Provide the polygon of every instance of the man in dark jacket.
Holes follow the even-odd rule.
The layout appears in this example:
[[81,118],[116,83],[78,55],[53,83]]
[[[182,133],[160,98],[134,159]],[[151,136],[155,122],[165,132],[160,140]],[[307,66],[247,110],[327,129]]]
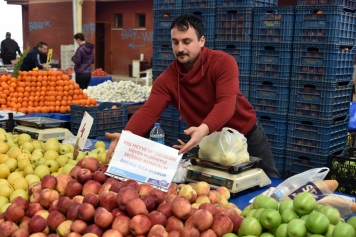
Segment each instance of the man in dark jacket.
[[17,51],[20,56],[21,52],[17,42],[15,40],[11,39],[11,34],[12,33],[8,32],[6,34],[6,39],[1,42],[1,53],[0,57],[5,65],[12,64],[11,61],[16,59],[16,53]]
[[33,50],[28,53],[24,59],[20,69],[22,71],[29,71],[36,67],[40,69],[44,69],[43,68],[47,69],[50,67],[47,63],[46,65],[47,57],[47,52],[48,48],[47,44],[43,42],[38,42],[37,47],[33,48]]

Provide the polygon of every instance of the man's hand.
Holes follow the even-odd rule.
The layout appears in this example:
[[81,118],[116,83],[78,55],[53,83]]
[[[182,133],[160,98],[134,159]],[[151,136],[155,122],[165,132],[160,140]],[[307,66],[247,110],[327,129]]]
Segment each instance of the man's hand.
[[111,141],[106,157],[105,163],[108,164],[109,160],[110,160],[111,156],[115,149],[119,141],[121,134],[119,133],[110,133],[106,132],[105,135],[107,138],[111,139]]
[[179,154],[183,154],[198,146],[202,138],[209,134],[209,129],[207,125],[206,124],[202,124],[198,127],[191,127],[188,129],[183,131],[185,135],[190,135],[191,137],[191,139],[186,143],[179,139],[178,142],[181,144],[179,145],[174,145],[173,148],[179,149],[178,155]]

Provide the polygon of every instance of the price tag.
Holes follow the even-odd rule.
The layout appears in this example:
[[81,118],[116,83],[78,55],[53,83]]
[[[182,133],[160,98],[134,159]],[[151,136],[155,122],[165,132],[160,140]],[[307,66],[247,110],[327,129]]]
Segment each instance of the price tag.
[[46,64],[49,64],[51,60],[53,52],[53,49],[48,49],[47,60]]
[[106,174],[116,178],[122,178],[133,179],[142,183],[148,183],[157,188],[166,191],[169,187],[177,170],[179,163],[183,155],[178,155],[178,150],[158,143],[125,131],[123,131],[108,168]]
[[87,139],[89,135],[93,122],[94,119],[86,112],[85,112],[78,131],[77,135],[76,140],[79,139],[78,141],[78,145],[80,149],[84,149],[86,142]]

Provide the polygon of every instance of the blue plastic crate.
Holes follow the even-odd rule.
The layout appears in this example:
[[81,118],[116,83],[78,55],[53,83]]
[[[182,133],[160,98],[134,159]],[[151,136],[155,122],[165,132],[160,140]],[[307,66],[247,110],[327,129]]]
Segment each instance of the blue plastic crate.
[[348,126],[350,115],[344,115],[335,118],[331,120],[313,119],[308,118],[301,116],[296,116],[288,115],[288,125],[287,140],[286,149],[298,151],[303,152],[308,152],[314,154],[320,155],[329,154],[337,151],[341,149],[345,148],[347,140],[348,134]]
[[183,9],[186,8],[215,8],[216,4],[216,0],[188,0],[190,1],[185,0],[184,2],[183,0],[183,6],[182,4]]
[[256,112],[256,116],[258,120],[261,124],[263,128],[271,148],[276,148],[280,149],[285,148],[286,137],[287,135],[287,114],[265,113],[267,112]]
[[170,64],[175,60],[173,59],[159,59],[153,58],[152,61],[153,68],[154,70],[162,72],[166,70]]
[[[249,83],[241,83],[240,81],[239,86],[240,84],[240,90],[243,95],[246,99],[249,99]],[[238,78],[241,79],[241,77]]]
[[352,9],[356,9],[356,0],[298,0],[296,5],[303,6],[311,5],[315,6],[319,5],[323,6],[324,5],[337,5],[350,8]]
[[170,41],[154,41],[153,44],[153,59],[157,59],[172,60],[172,62],[175,58],[172,48],[172,42]]
[[160,74],[164,72],[164,70],[158,70],[158,67],[153,65],[152,78],[153,76],[153,83],[160,75]]
[[285,169],[285,149],[271,148],[272,154],[274,158],[275,164],[276,162],[276,167],[279,172],[283,172]]
[[176,109],[175,109],[170,103],[167,107],[162,113],[160,117],[164,118],[168,118],[173,120],[177,120],[179,117],[179,111]]
[[288,114],[289,90],[289,83],[282,87],[282,86],[275,85],[268,81],[262,79],[250,78],[250,90],[249,99],[250,103],[254,106],[255,110],[259,112],[269,112],[283,114]]
[[356,14],[355,10],[346,9],[340,6],[296,6],[296,13],[295,27],[294,40],[295,43],[335,44],[350,45],[354,45],[356,41]]
[[[209,41],[214,41],[215,28],[215,24],[216,8],[185,8],[187,9],[183,9],[183,13],[187,14],[191,14],[196,16],[200,18],[203,21],[205,30],[205,34],[204,35],[206,40]],[[186,2],[193,2],[191,1],[183,1]]]
[[349,48],[339,45],[331,45],[321,44],[317,45],[307,44],[294,44],[292,67],[292,72],[291,76],[292,80],[299,80],[319,82],[330,82],[347,81],[352,80],[352,76],[354,69],[355,46]]
[[188,126],[185,121],[183,117],[180,122],[180,127],[182,132],[183,131],[188,128]]
[[154,10],[159,9],[180,9],[182,8],[182,4],[183,0],[154,0],[153,2],[153,6]]
[[215,41],[215,49],[223,51],[229,54],[234,57],[234,58],[238,64],[239,70],[239,75],[244,76],[248,76],[250,75],[251,55],[251,43],[247,42],[241,42],[221,41]]
[[301,152],[292,150],[286,150],[285,153],[285,170],[291,172],[291,175],[301,173],[310,169],[324,167],[328,166],[327,165],[328,154],[322,155],[317,155],[305,152]]
[[253,7],[225,7],[223,8],[217,8],[216,14],[215,35],[215,41],[238,41],[251,42],[252,38],[253,22]]
[[292,44],[288,43],[253,43],[251,59],[251,77],[255,77],[279,79],[290,79],[292,56]]
[[244,6],[275,6],[278,4],[278,0],[217,0],[217,7],[227,7]]
[[181,10],[171,9],[167,9],[165,10],[155,10],[153,11],[154,17],[154,27],[153,38],[156,42],[156,40],[161,41],[171,41],[171,32],[170,28],[171,26],[172,20],[180,15],[181,15],[182,11]]
[[331,119],[343,115],[349,114],[350,104],[350,96],[352,93],[352,82],[350,81],[331,83],[322,83],[306,81],[292,81],[290,88],[289,114],[301,116],[308,118]]
[[279,7],[258,7],[254,8],[254,14],[253,37],[253,42],[257,42],[292,43],[293,41],[295,9],[291,6],[281,6]]
[[[114,133],[115,132],[120,132],[125,127],[128,120],[128,112],[127,105],[116,103],[103,102],[98,106],[90,106],[92,107],[74,105],[70,105],[71,111],[71,131],[73,134],[77,134],[82,120],[84,115],[84,112],[88,112],[94,119],[94,121],[91,129],[89,135],[90,138],[94,138],[100,136],[104,136],[106,132]],[[114,105],[118,106],[118,109],[110,109]]]

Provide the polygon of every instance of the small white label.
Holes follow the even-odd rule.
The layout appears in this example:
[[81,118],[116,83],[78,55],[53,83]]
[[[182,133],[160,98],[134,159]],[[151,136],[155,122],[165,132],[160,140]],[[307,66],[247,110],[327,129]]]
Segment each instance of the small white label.
[[85,147],[86,141],[89,135],[93,122],[94,119],[85,111],[83,118],[80,125],[76,139],[76,141],[79,137],[78,145],[80,149],[84,149]]

